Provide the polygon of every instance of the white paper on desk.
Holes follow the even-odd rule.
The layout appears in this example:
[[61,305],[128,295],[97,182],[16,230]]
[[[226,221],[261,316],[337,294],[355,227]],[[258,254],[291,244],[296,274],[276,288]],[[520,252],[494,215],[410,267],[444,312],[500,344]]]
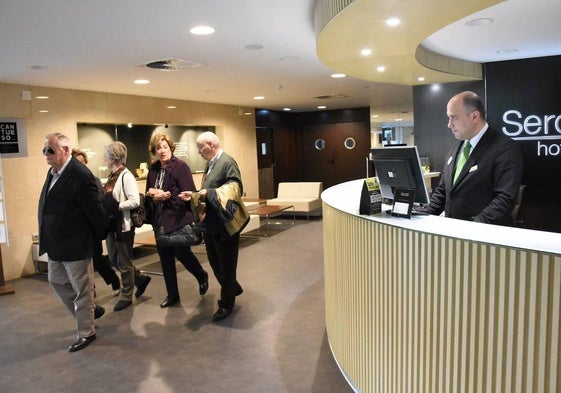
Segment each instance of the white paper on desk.
[[393,208],[392,212],[397,214],[408,215],[409,205],[408,203],[400,202],[395,202],[393,206]]

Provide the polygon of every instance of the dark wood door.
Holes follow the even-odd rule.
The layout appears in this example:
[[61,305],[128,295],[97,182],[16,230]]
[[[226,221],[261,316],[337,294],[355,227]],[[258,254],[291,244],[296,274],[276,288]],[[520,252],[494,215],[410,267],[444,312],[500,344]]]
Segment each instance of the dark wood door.
[[259,197],[261,198],[270,199],[275,197],[274,176],[274,168],[275,164],[274,159],[274,147],[273,130],[272,128],[258,127],[256,130],[258,171],[259,189]]

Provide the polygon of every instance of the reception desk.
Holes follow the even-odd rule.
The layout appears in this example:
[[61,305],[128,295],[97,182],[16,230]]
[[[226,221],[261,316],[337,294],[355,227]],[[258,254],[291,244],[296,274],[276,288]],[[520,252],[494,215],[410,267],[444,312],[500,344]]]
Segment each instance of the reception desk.
[[560,338],[561,280],[561,234],[495,226],[432,216],[417,216],[410,219],[393,217],[386,214],[363,216],[358,214],[362,179],[331,187],[322,193],[326,328],[332,353],[346,379],[355,391],[364,393],[465,392],[561,392],[561,342]]

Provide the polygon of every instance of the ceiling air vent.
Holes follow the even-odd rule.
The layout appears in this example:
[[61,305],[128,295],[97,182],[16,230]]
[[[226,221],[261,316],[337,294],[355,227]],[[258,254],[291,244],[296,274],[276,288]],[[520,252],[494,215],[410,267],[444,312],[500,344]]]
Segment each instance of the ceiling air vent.
[[313,98],[324,100],[327,99],[344,98],[348,98],[348,96],[344,94],[338,93],[336,94],[332,94],[322,95],[314,97]]
[[181,59],[171,58],[145,63],[139,65],[137,66],[144,67],[166,71],[171,71],[189,68],[193,68],[202,67],[204,64],[197,63],[190,61]]

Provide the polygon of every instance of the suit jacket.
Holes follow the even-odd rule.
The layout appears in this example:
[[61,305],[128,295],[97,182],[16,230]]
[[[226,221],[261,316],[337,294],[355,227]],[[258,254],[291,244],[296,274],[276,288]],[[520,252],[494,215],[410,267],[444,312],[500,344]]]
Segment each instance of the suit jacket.
[[[224,220],[221,203],[207,203],[206,208],[206,217],[205,219],[206,233],[215,235],[220,234],[222,238],[227,238],[240,232],[245,226],[250,216],[245,217],[246,210],[241,199],[243,195],[243,187],[240,170],[235,159],[223,151],[221,155],[210,172],[204,176],[203,181],[202,188],[210,190],[209,196],[220,195],[219,189],[228,190],[229,195],[226,199],[235,201],[235,205],[239,207],[238,214],[243,213],[236,224],[232,224],[231,220]],[[228,184],[236,182],[239,187],[222,187]],[[208,170],[209,163],[207,163],[205,174]],[[234,194],[229,191],[235,190]]]
[[94,176],[88,168],[73,157],[59,178],[50,191],[48,190],[52,175],[50,168],[40,196],[38,211],[39,231],[39,254],[41,255],[47,252],[50,258],[57,261],[70,261],[81,260],[93,256],[93,245],[95,241],[101,241],[105,232],[105,216],[100,198],[97,184]]
[[453,180],[458,154],[464,142],[460,142],[451,148],[447,154],[440,183],[433,191],[429,205],[423,210],[437,215],[444,211],[447,217],[492,224],[505,225],[511,225],[511,212],[518,194],[523,172],[523,159],[520,147],[515,141],[494,129],[489,127],[468,158],[455,184]]

